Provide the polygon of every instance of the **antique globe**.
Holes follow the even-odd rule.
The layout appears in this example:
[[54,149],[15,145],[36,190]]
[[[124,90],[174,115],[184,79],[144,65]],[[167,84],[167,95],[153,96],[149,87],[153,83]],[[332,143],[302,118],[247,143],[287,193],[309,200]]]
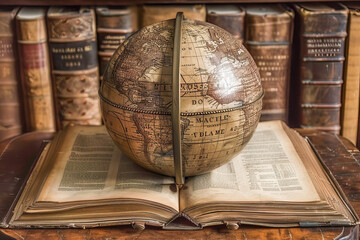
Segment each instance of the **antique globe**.
[[[182,176],[191,176],[208,172],[228,162],[242,150],[251,137],[258,123],[262,107],[263,91],[258,70],[252,58],[240,41],[224,30],[209,23],[184,18],[180,30],[180,65],[179,116]],[[173,135],[174,119],[173,111],[174,103],[173,73],[175,18],[142,28],[126,40],[116,51],[112,57],[104,74],[100,92],[101,106],[104,122],[110,135],[120,149],[131,159],[143,167],[155,172],[171,176],[175,176]]]

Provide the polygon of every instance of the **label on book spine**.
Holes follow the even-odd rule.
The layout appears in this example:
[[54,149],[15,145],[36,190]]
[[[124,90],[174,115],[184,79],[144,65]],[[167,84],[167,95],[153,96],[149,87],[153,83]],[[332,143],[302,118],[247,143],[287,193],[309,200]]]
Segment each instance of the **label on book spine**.
[[[267,120],[273,118],[280,119],[286,122],[287,118],[287,98],[288,78],[290,50],[290,45],[247,45],[248,49],[258,66],[261,78],[263,88],[265,89],[265,94],[263,100],[263,114],[262,119]],[[270,114],[274,116],[264,116],[273,112],[277,112],[277,114]]]
[[13,47],[14,49],[13,42],[13,37],[11,36],[7,37],[1,37],[0,35],[0,58],[13,58],[14,56]]
[[304,36],[303,41],[305,42],[303,43],[304,49],[304,60],[311,60],[311,58],[326,58],[327,60],[332,59],[337,60],[343,60],[344,58],[345,41],[345,37],[308,37]]
[[132,32],[128,33],[121,33],[99,32],[98,34],[99,46],[99,50],[104,51],[115,51],[119,46],[121,44],[132,34]]
[[37,43],[35,44],[21,44],[19,45],[19,49],[22,55],[22,66],[24,70],[36,69],[43,68],[47,67],[47,57],[45,57],[47,54],[47,48],[46,43]]
[[53,70],[59,70],[72,71],[89,69],[97,67],[97,58],[96,54],[97,50],[96,41],[94,40],[89,40],[85,41],[66,43],[54,43],[54,42],[50,44],[50,50],[52,55],[53,61]]

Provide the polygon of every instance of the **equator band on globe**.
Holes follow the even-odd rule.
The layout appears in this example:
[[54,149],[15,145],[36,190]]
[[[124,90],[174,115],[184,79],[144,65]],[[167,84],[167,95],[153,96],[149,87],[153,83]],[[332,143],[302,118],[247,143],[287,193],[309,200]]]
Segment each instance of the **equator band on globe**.
[[[182,23],[181,45],[180,90],[180,120],[183,176],[197,175],[210,171],[226,163],[239,153],[250,139],[258,123],[261,111],[263,93],[258,70],[251,56],[239,41],[223,29],[208,23],[186,19]],[[173,124],[172,119],[173,91],[172,86],[175,19],[173,19],[142,28],[134,34],[119,47],[111,59],[105,74],[100,91],[103,118],[110,135],[122,151],[130,158],[140,165],[150,170],[166,175],[175,176],[172,128]]]

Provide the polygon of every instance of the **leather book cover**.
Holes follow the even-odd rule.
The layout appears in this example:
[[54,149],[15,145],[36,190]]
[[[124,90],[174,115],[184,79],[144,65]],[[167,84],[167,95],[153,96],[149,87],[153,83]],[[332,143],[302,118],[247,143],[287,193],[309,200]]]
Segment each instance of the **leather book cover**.
[[207,5],[207,16],[206,18],[207,22],[211,23],[220,27],[226,30],[231,33],[231,34],[242,42],[243,42],[244,38],[244,29],[245,17],[245,13],[244,9],[237,5],[230,5]]
[[97,52],[96,30],[95,25],[95,13],[93,9],[82,7],[52,7],[48,9],[47,18],[48,34],[52,67],[52,75],[55,88],[56,104],[58,115],[58,124],[59,128],[71,122],[79,124],[88,124],[101,125],[100,107],[98,95],[99,83]]
[[205,5],[197,4],[199,5],[166,5],[163,4],[159,5],[142,5],[142,27],[166,20],[175,18],[177,12],[184,12],[184,18],[202,21],[206,21],[206,10]]
[[18,63],[16,55],[15,21],[15,18],[18,8],[10,7],[2,7],[0,10],[0,141],[22,133],[22,127],[21,108],[19,92],[20,86],[17,71],[17,65]]
[[310,4],[298,4],[294,5],[297,15],[298,22],[297,37],[298,45],[297,62],[293,65],[296,70],[294,70],[294,86],[291,90],[298,91],[293,94],[297,96],[294,105],[294,120],[295,126],[305,128],[312,128],[339,133],[340,129],[341,89],[343,81],[343,63],[345,59],[344,51],[345,49],[345,39],[347,35],[347,19],[348,11],[345,6],[337,3],[320,4],[314,3]]
[[360,11],[360,4],[345,4],[349,8],[348,27],[348,35],[346,45],[346,57],[344,65],[344,79],[342,97],[341,127],[341,135],[350,140],[353,144],[357,145],[357,139],[359,112],[359,100],[360,96],[359,92],[360,88]]
[[271,5],[250,5],[245,8],[246,12],[246,23],[245,46],[254,59],[259,69],[263,88],[265,92],[263,100],[263,108],[261,117],[261,121],[274,120],[282,120],[288,123],[289,91],[290,74],[291,52],[293,33],[293,28],[294,14],[292,10],[280,4],[273,4]]
[[16,17],[17,35],[20,63],[20,71],[23,90],[26,125],[26,131],[54,131],[56,130],[52,89],[52,85],[50,73],[50,63],[48,53],[45,16],[46,10],[45,8],[32,7],[25,7],[20,9],[20,10]]
[[110,58],[116,49],[133,33],[138,30],[138,8],[135,6],[120,6],[115,8],[101,7],[96,8],[97,26],[98,49],[100,78],[101,78],[104,72],[108,62]]
[[8,227],[8,222],[12,214],[12,211],[20,195],[43,148],[48,140],[52,139],[54,133],[37,131],[23,134],[1,142],[0,145],[0,166],[4,166],[0,168],[0,187],[2,194],[0,194],[0,227]]

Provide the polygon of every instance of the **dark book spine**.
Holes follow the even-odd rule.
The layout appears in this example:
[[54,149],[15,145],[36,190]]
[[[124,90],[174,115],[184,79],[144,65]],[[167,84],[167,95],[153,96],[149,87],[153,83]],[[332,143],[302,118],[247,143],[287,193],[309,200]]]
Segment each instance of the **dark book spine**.
[[17,63],[15,41],[15,26],[14,21],[15,15],[18,9],[15,8],[10,10],[0,12],[0,141],[1,141],[7,138],[21,134],[22,130],[21,111],[21,107],[19,95],[19,90],[20,88],[17,73]]
[[99,85],[96,36],[95,23],[95,14],[93,9],[80,8],[78,12],[69,14],[66,7],[62,13],[52,13],[50,8],[47,17],[50,52],[52,63],[52,75],[55,86],[56,103],[58,114],[58,123],[60,128],[70,123],[86,125],[97,125],[101,124],[100,108],[98,94]]
[[298,103],[296,107],[297,112],[294,116],[299,120],[298,127],[307,128],[311,128],[339,133],[340,129],[341,91],[343,80],[343,64],[345,57],[344,55],[348,10],[340,5],[330,5],[336,7],[333,11],[310,11],[300,5],[295,6],[298,15],[299,27],[297,31],[300,35],[298,38],[299,44],[298,63],[294,66],[298,68],[296,76],[296,80],[299,87]]
[[110,58],[116,49],[132,34],[138,29],[138,8],[133,6],[131,7],[105,8],[96,8],[97,24],[98,50],[99,59],[99,63],[100,79],[102,79],[103,74]]
[[[228,13],[230,14],[223,13],[219,13],[215,11],[208,11],[207,14],[207,22],[211,23],[220,27],[226,30],[231,33],[231,34],[242,42],[244,41],[244,32],[245,12],[243,9],[239,8],[237,13]],[[221,4],[217,7],[221,8]]]
[[262,8],[263,14],[246,13],[246,34],[245,44],[248,50],[254,59],[259,69],[262,83],[265,93],[263,100],[263,108],[261,117],[261,121],[274,120],[282,120],[288,123],[288,117],[289,113],[288,109],[289,103],[288,97],[290,77],[291,49],[293,32],[293,26],[294,12],[280,5],[276,5],[277,13],[272,13],[265,7]]
[[[49,65],[50,65],[47,47],[45,16],[45,9],[43,9],[44,15],[38,18],[25,17],[17,16],[17,38],[19,50],[21,83],[22,81],[26,126],[26,131],[56,131],[52,90],[52,88]],[[22,8],[19,13],[22,13]]]

